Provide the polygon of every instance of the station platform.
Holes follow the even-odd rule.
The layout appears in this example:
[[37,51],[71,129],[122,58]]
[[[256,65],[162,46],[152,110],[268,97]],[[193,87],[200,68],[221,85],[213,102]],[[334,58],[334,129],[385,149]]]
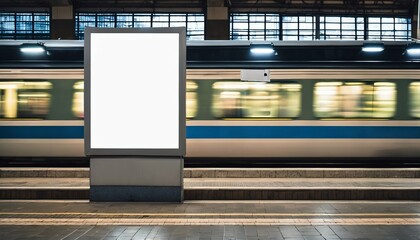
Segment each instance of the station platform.
[[409,201],[394,202],[374,201],[188,201],[182,203],[91,203],[87,201],[59,200],[0,200],[0,239],[16,240],[21,239],[71,239],[86,240],[105,239],[109,240],[144,239],[177,240],[183,239],[200,240],[232,240],[236,239],[259,240],[347,240],[354,239],[363,240],[367,239],[394,240],[420,240],[420,203]]
[[[284,168],[280,169],[272,168],[254,168],[250,169],[242,168],[229,169],[225,168],[187,168],[184,172],[184,200],[191,200],[420,200],[420,168]],[[0,168],[0,199],[89,199],[89,168]]]

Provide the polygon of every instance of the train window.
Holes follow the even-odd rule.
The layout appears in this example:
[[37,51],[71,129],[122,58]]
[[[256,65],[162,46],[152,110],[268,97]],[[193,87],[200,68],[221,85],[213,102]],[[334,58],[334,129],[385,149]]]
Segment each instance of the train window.
[[213,86],[214,91],[213,104],[213,115],[219,118],[294,118],[298,116],[300,112],[300,102],[301,88],[300,84],[294,83],[268,83],[246,82],[223,82],[215,82]]
[[194,118],[197,114],[197,105],[198,107],[197,98],[197,88],[198,88],[196,83],[191,81],[187,81],[186,101],[186,117],[189,118]]
[[44,81],[31,82],[17,81],[2,81],[0,84],[0,118],[14,119],[19,118],[28,118],[43,119],[48,115],[49,110],[51,95],[50,96],[51,83]]
[[394,83],[386,82],[320,82],[315,84],[314,97],[314,108],[315,116],[322,118],[389,118],[393,116],[395,111],[396,97],[396,88]]
[[74,91],[73,100],[72,109],[74,116],[78,117],[79,118],[84,118],[84,82],[82,81],[78,81],[80,82],[76,82],[73,87]]
[[410,104],[411,116],[413,117],[420,118],[420,82],[414,82],[410,84]]

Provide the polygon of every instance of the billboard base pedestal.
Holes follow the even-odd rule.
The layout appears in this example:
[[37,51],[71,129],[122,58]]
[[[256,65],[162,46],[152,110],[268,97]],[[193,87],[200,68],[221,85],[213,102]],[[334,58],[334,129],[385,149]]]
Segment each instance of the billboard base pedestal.
[[91,157],[90,162],[90,201],[97,202],[183,202],[183,158],[181,157],[119,157],[101,157]]

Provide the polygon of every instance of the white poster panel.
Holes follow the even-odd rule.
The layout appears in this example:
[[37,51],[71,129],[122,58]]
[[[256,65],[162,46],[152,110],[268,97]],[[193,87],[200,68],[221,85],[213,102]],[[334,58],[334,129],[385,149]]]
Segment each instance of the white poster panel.
[[127,150],[134,149],[160,149],[175,150],[180,148],[180,109],[180,83],[185,82],[180,80],[180,33],[174,32],[165,33],[137,32],[100,32],[91,31],[90,36],[90,116],[90,144],[88,148],[93,150],[110,149],[114,150],[123,149]]

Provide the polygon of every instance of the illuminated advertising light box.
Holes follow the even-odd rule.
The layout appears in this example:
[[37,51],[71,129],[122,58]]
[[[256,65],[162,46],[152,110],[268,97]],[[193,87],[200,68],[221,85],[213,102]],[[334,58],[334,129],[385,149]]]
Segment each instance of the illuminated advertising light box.
[[185,155],[185,86],[186,51],[185,28],[110,29],[98,28],[86,28],[85,33],[85,152],[87,156],[96,155],[136,155],[181,156]]

